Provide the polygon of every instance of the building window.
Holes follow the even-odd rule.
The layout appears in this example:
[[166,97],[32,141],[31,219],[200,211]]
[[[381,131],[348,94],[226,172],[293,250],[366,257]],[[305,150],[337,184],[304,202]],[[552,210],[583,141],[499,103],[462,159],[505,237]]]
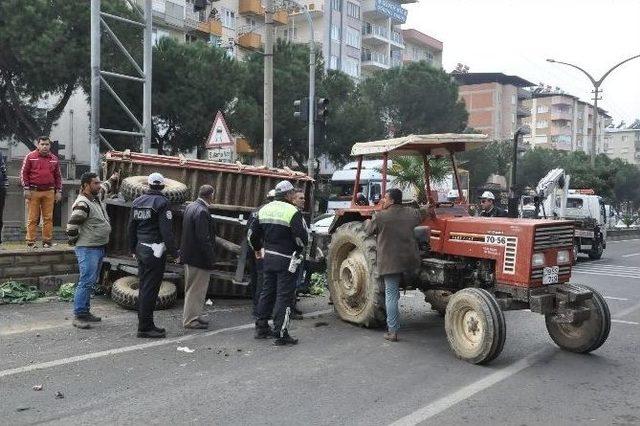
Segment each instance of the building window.
[[285,29],[283,31],[283,38],[288,41],[295,41],[297,38],[297,27],[293,27],[295,28],[291,28]]
[[516,95],[514,93],[511,98],[511,101],[512,105],[516,105],[517,101]]
[[335,70],[339,69],[338,68],[338,57],[334,55],[331,55],[330,59],[330,63],[329,65],[330,69]]
[[336,11],[341,11],[342,7],[342,0],[331,0],[331,8]]
[[360,76],[360,62],[357,58],[347,57],[344,62],[343,65],[343,70],[344,72],[352,77],[357,78]]
[[347,14],[348,16],[353,18],[360,19],[360,6],[359,6],[354,3],[348,1],[347,4]]
[[334,41],[340,42],[340,28],[336,25],[332,24],[331,27],[331,39]]
[[360,49],[360,31],[351,27],[347,27],[345,38],[346,44],[355,48]]
[[548,122],[545,120],[540,120],[536,122],[536,128],[540,129],[547,128],[548,126]]
[[231,29],[235,29],[235,12],[227,9],[222,9],[221,16],[222,25],[227,28]]
[[412,52],[413,60],[418,61],[420,60],[421,53],[421,49],[418,49],[420,48],[414,46],[413,48],[412,46]]
[[548,113],[549,111],[549,110],[548,106],[542,105],[541,105],[537,107],[537,113],[539,114]]
[[512,115],[512,124],[515,124],[516,122],[516,115],[514,112]]
[[170,32],[159,29],[154,29],[152,32],[152,45],[157,45],[160,40],[164,38],[170,37]]

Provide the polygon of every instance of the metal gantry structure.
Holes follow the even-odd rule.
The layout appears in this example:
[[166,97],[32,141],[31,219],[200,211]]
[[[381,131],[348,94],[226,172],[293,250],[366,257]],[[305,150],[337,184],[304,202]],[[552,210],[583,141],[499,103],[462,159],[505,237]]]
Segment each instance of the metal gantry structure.
[[[123,135],[142,138],[142,152],[148,153],[150,149],[152,132],[151,101],[152,79],[152,4],[151,0],[145,0],[143,10],[132,0],[125,0],[141,20],[134,20],[101,11],[101,0],[91,0],[91,109],[90,132],[91,154],[90,163],[91,171],[98,172],[100,155],[99,150],[101,141],[110,149],[114,149],[104,135],[109,134]],[[106,89],[136,126],[137,131],[104,128],[100,127],[100,95],[102,86]],[[138,75],[126,75],[101,68],[101,39],[102,29],[106,33],[132,65]],[[141,122],[110,85],[107,78],[123,79],[143,83],[143,116]],[[143,66],[140,66],[107,23],[107,19],[118,21],[143,30]]]

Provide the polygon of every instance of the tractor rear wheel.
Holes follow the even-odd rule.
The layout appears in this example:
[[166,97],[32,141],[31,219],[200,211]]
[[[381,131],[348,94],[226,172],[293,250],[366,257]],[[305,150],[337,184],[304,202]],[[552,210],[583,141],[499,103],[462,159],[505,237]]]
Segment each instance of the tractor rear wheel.
[[367,327],[380,327],[386,322],[384,282],[376,272],[377,253],[375,237],[366,235],[362,222],[349,222],[339,227],[332,236],[327,255],[327,275],[329,288],[334,307],[342,320]]
[[580,285],[580,287],[593,292],[593,297],[585,302],[585,306],[589,308],[591,313],[588,319],[577,324],[566,324],[555,322],[555,315],[546,315],[545,320],[546,326],[550,336],[555,343],[561,348],[570,352],[583,353],[587,353],[596,350],[605,342],[609,335],[611,323],[610,312],[607,304],[603,297],[595,290],[589,287]]
[[476,288],[467,288],[457,292],[451,296],[447,305],[445,316],[445,329],[450,346],[457,357],[471,363],[476,364],[488,363],[499,355],[503,349],[506,337],[506,325],[503,313],[493,295],[484,289]]

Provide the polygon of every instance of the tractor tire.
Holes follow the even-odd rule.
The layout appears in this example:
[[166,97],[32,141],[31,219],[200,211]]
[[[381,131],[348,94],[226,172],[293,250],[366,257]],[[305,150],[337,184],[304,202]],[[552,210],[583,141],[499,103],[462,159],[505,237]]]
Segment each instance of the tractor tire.
[[596,242],[596,246],[589,251],[588,255],[591,260],[597,260],[601,258],[604,250],[603,243],[600,239]]
[[[147,181],[147,176],[131,176],[122,180],[120,188],[123,197],[128,201],[132,201],[141,195],[145,194],[149,188]],[[165,178],[165,187],[162,192],[169,201],[173,204],[181,204],[188,200],[189,194],[187,186],[180,182],[171,179]]]
[[554,321],[554,314],[545,316],[545,321],[548,332],[553,341],[561,348],[568,351],[578,353],[588,353],[597,349],[607,340],[610,331],[611,323],[610,312],[607,304],[603,297],[595,290],[586,286],[578,286],[593,292],[593,298],[585,302],[586,306],[591,309],[591,315],[588,319],[579,324],[560,324]]
[[497,357],[503,349],[506,337],[506,324],[503,313],[493,295],[484,289],[476,288],[467,288],[457,292],[451,296],[447,305],[445,316],[445,329],[450,347],[458,358],[474,364],[488,363]]
[[[135,276],[125,276],[115,281],[112,286],[111,295],[112,300],[120,306],[126,309],[133,310],[138,310],[139,288],[139,279]],[[160,310],[169,308],[175,304],[177,300],[177,289],[174,283],[166,281],[162,281],[156,302],[155,309]]]
[[339,227],[332,236],[327,255],[327,273],[328,285],[335,310],[342,320],[370,328],[380,327],[384,325],[386,320],[384,282],[377,273],[377,250],[375,237],[366,235],[362,222],[349,222]]

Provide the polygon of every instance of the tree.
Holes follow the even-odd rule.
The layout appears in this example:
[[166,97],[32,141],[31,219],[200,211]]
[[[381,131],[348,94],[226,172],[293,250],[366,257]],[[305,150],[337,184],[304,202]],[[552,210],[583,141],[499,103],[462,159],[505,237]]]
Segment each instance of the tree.
[[[393,159],[393,163],[389,171],[390,175],[394,176],[394,183],[403,188],[413,188],[417,195],[418,202],[423,203],[427,202],[427,196],[425,186],[425,182],[424,165],[422,157],[415,155],[400,156]],[[429,158],[430,174],[430,181],[437,183],[444,181],[446,177],[451,171],[451,167],[450,160],[446,158]]]
[[419,61],[400,67],[378,72],[363,82],[363,92],[371,101],[378,116],[393,135],[398,136],[413,134],[460,132],[466,128],[468,116],[464,103],[459,98],[457,85],[445,71],[433,67],[424,61]]
[[[54,122],[59,119],[70,97],[83,81],[87,81],[89,77],[90,55],[90,36],[89,2],[53,0],[1,0],[0,5],[0,137],[12,137],[31,149],[36,137],[49,134]],[[120,0],[102,0],[102,10],[129,17],[133,13]],[[118,22],[111,25],[116,30]],[[109,64],[109,55],[105,63]]]
[[[467,151],[457,155],[457,157],[460,161],[461,166],[469,172],[469,184],[470,188],[479,188],[483,186],[491,174],[506,176],[508,172],[511,161],[512,145],[508,142],[495,142],[488,143],[485,147]],[[519,162],[518,167],[522,167]]]

